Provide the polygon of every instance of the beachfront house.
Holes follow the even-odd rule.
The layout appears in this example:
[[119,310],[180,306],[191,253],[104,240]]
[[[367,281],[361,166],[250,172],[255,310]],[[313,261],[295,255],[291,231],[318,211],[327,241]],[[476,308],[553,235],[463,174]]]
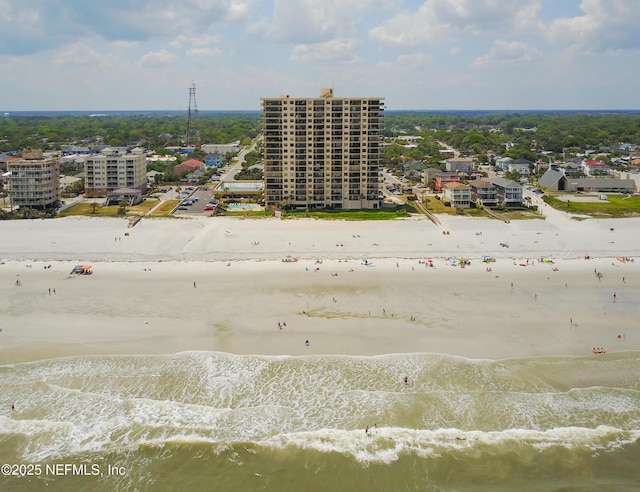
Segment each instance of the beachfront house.
[[104,206],[117,205],[122,203],[126,203],[127,205],[132,206],[142,202],[142,190],[135,188],[122,188],[110,191],[109,192]]
[[522,206],[524,201],[523,196],[523,187],[513,181],[502,178],[490,178],[490,181],[496,186],[496,197],[498,205],[505,207]]
[[471,200],[475,203],[482,206],[494,206],[498,204],[496,186],[490,181],[486,179],[477,179],[469,182],[471,193]]
[[469,208],[471,201],[471,190],[470,186],[458,182],[444,183],[443,190],[443,201],[450,204],[453,208]]

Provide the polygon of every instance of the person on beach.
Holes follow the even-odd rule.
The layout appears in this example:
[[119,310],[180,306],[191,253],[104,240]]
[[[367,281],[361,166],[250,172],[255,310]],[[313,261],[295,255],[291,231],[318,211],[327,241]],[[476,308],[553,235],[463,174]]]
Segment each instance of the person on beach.
[[403,380],[406,386],[407,384],[408,386],[408,376],[405,375],[403,378]]
[[194,280],[193,285],[193,287],[196,288],[196,283]]
[[12,403],[11,406],[11,411],[15,411],[14,412],[16,411],[15,403]]

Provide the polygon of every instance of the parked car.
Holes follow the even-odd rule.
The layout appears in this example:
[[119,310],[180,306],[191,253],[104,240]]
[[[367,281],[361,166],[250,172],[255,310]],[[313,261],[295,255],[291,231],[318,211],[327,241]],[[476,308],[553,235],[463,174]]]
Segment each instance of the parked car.
[[188,207],[184,205],[181,205],[176,209],[181,210],[188,210]]
[[215,209],[215,205],[208,205],[206,206],[205,206],[203,210],[206,211],[213,211]]

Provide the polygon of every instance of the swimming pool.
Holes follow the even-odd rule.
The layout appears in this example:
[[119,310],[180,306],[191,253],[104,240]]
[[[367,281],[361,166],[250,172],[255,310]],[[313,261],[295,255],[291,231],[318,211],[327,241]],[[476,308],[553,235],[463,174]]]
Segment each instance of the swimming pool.
[[254,204],[231,204],[227,206],[227,210],[230,211],[241,211],[256,210],[260,210],[260,207]]

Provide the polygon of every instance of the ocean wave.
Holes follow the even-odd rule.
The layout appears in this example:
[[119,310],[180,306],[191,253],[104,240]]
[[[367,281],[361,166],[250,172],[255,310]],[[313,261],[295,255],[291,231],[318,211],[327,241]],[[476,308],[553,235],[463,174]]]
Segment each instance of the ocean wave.
[[[245,356],[207,352],[188,352],[172,355],[70,357],[1,367],[0,392],[7,412],[0,414],[0,440],[26,460],[54,459],[83,453],[133,449],[145,445],[178,442],[202,442],[219,448],[245,442],[269,447],[311,449],[349,454],[359,460],[389,462],[405,452],[425,456],[451,449],[490,446],[495,452],[505,445],[541,449],[550,446],[575,446],[606,450],[637,440],[640,426],[639,392],[637,388],[637,354],[618,354],[605,358],[532,358],[503,361],[481,361],[436,354],[398,354],[372,357],[322,356],[297,357]],[[9,456],[9,451],[0,443],[0,456]],[[585,386],[591,375],[599,385]],[[374,430],[368,435],[363,430],[368,426]],[[608,385],[601,384],[605,373]],[[8,411],[13,402],[17,411]]]

